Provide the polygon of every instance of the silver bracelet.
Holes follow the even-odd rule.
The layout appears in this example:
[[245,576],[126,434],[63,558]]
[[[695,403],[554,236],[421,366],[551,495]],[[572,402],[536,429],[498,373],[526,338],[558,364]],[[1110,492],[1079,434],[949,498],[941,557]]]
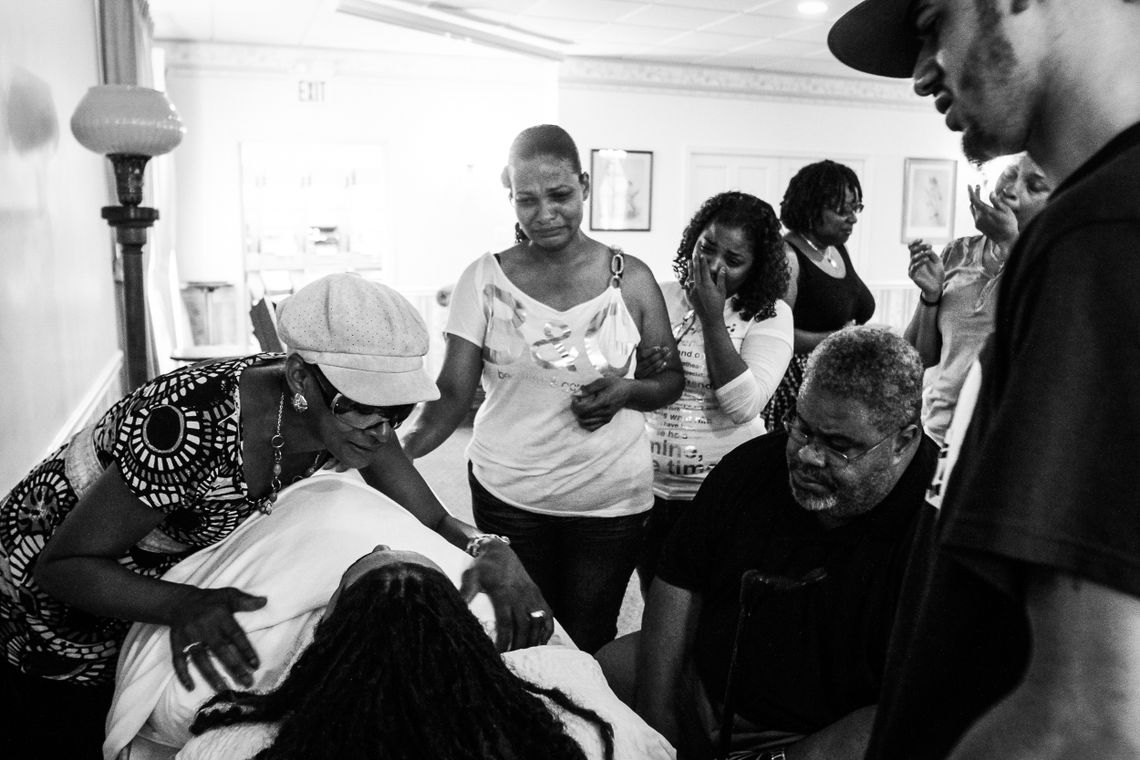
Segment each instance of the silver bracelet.
[[481,555],[485,546],[488,542],[497,540],[509,546],[511,542],[509,538],[502,535],[485,533],[487,534],[480,534],[470,537],[465,548],[466,553],[473,557],[477,557]]

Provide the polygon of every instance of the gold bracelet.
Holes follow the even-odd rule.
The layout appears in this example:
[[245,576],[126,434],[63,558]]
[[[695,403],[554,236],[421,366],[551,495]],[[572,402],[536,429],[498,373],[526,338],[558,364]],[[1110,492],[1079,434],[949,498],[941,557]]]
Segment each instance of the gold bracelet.
[[501,535],[486,533],[488,534],[480,534],[470,537],[465,548],[466,553],[473,557],[477,557],[481,555],[486,544],[491,541],[497,540],[509,546],[511,542],[509,538]]

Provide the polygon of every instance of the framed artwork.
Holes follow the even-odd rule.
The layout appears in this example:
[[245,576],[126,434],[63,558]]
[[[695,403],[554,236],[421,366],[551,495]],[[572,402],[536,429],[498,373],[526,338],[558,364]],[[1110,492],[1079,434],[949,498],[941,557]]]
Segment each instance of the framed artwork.
[[610,231],[647,231],[651,229],[652,175],[653,155],[652,151],[637,151],[606,149],[592,149],[591,154],[591,164],[590,229]]
[[950,159],[921,159],[905,158],[903,210],[901,238],[904,244],[918,238],[928,241],[947,241],[952,239],[956,192],[956,177],[957,161]]

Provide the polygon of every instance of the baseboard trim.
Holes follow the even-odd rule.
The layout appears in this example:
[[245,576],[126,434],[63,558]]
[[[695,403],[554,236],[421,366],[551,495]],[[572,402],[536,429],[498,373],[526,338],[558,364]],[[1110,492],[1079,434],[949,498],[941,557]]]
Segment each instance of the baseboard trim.
[[109,408],[121,395],[121,372],[124,356],[122,350],[116,350],[104,367],[96,376],[95,380],[70,416],[59,430],[44,453],[45,457],[69,440],[76,433],[81,430],[97,415]]

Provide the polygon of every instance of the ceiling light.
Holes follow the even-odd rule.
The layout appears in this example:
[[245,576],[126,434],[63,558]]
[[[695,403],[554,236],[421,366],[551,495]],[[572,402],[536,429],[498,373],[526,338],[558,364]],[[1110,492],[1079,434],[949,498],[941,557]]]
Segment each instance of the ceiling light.
[[797,4],[797,9],[801,14],[810,16],[821,15],[828,11],[828,5],[820,0],[806,0]]
[[402,0],[338,0],[337,12],[460,40],[527,55],[560,61],[564,58],[570,43],[489,21],[484,21],[413,4]]

